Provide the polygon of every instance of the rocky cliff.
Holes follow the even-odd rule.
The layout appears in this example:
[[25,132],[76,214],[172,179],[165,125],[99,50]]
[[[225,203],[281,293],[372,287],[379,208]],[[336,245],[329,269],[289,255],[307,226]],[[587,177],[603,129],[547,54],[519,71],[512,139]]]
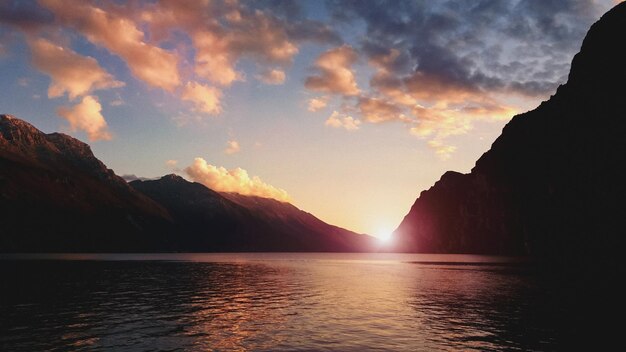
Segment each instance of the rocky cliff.
[[559,87],[555,95],[532,111],[515,116],[506,126],[489,151],[480,158],[469,174],[448,172],[429,190],[423,191],[395,232],[397,251],[421,252],[512,254],[530,254],[542,256],[573,256],[606,252],[621,246],[626,216],[624,169],[626,145],[626,51],[623,44],[626,39],[626,3],[622,3],[610,11],[591,27],[578,54],[574,58],[567,83]]

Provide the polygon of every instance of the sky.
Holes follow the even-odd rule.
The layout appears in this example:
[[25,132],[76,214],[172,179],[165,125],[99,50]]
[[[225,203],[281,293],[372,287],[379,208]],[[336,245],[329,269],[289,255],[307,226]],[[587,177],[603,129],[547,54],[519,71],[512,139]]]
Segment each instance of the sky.
[[61,131],[89,143],[96,157],[124,178],[155,178],[172,172],[218,191],[255,195],[289,202],[327,222],[361,233],[383,236],[395,229],[420,193],[432,186],[447,169],[468,173],[514,115],[532,109],[567,81],[570,63],[591,24],[618,2],[613,0],[455,1],[399,1],[164,0],[160,1],[76,0],[1,0],[0,5],[0,113],[16,115],[45,132]]

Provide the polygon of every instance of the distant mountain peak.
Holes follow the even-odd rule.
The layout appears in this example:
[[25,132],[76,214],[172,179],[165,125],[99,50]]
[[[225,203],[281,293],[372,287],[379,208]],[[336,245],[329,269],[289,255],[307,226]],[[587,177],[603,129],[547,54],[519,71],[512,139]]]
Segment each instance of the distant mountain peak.
[[173,174],[168,174],[161,177],[160,180],[164,181],[177,182],[189,182],[182,177],[176,174],[175,174],[171,173]]
[[106,170],[106,166],[96,159],[89,145],[77,139],[62,133],[53,133],[47,134],[39,130],[31,124],[12,115],[2,114],[0,117],[0,143],[6,149],[19,153],[23,156],[28,156],[39,159],[47,159],[55,155],[68,159],[72,159],[82,164],[86,161],[90,161],[90,166],[93,167]]

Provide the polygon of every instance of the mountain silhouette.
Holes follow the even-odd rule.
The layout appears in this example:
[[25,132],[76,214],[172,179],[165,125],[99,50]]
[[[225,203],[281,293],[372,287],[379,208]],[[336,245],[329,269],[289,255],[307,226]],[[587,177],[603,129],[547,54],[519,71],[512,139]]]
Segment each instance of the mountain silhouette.
[[626,3],[621,3],[607,13],[589,30],[579,53],[574,57],[567,83],[559,87],[555,95],[533,110],[513,117],[490,148],[476,163],[470,173],[447,172],[430,189],[423,191],[394,233],[396,250],[411,252],[533,255],[544,258],[577,258],[581,260],[593,253],[596,261],[599,253],[608,253],[622,247],[626,215],[626,183],[624,179],[626,143],[626,51],[623,44],[626,37]]
[[198,183],[187,181],[178,175],[167,175],[157,180],[133,181],[129,185],[166,208],[174,219],[177,236],[176,245],[182,248],[201,248],[205,250],[218,251],[366,251],[372,248],[372,238],[330,225],[288,203],[266,198],[229,193],[218,193]]
[[0,252],[115,252],[186,251],[191,252],[214,251],[364,251],[370,248],[373,239],[325,223],[290,204],[257,197],[217,193],[200,184],[189,182],[177,175],[167,175],[158,180],[126,182],[95,157],[87,144],[61,133],[45,134],[26,122],[10,115],[0,115]]

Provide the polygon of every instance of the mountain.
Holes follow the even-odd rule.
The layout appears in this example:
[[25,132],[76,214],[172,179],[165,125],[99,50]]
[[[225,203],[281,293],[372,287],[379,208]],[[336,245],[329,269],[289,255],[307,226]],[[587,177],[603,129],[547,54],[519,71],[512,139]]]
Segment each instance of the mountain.
[[167,175],[158,180],[136,180],[128,184],[94,156],[88,145],[64,134],[57,133],[45,134],[26,122],[9,115],[0,115],[0,252],[62,252],[87,251],[91,252],[204,251],[364,251],[372,249],[372,239],[325,223],[288,203],[257,197],[217,193],[198,183],[189,182],[176,175]]
[[361,235],[327,224],[290,204],[272,199],[228,193],[215,192],[198,183],[193,183],[175,175],[167,175],[158,180],[134,181],[130,183],[132,187],[165,207],[174,218],[179,236],[178,243],[187,248],[200,248],[211,251],[364,251],[371,249],[372,240],[369,236]]
[[152,249],[156,239],[161,235],[159,230],[170,221],[167,211],[155,202],[132,189],[124,180],[117,176],[94,156],[88,145],[64,134],[58,133],[45,134],[26,122],[9,115],[0,115],[0,206],[1,222],[0,251],[71,251],[75,250],[106,251]]
[[488,152],[481,157],[469,174],[447,172],[429,189],[422,192],[395,232],[396,250],[414,252],[511,254],[529,254],[547,258],[554,257],[585,258],[591,254],[596,258],[602,253],[607,255],[622,248],[626,215],[624,169],[626,146],[626,51],[623,44],[626,39],[626,3],[622,3],[607,13],[589,30],[579,53],[574,57],[567,83],[559,87],[555,95],[532,111],[515,116],[505,127]]

